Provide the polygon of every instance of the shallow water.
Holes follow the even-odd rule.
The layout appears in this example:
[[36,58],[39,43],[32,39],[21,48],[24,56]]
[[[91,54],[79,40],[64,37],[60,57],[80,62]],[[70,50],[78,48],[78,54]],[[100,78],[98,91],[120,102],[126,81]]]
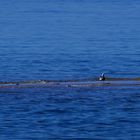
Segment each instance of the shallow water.
[[[60,0],[39,0],[41,1],[25,0],[20,1],[14,0],[7,0],[9,1],[0,0],[0,60],[1,64],[0,73],[0,81],[15,81],[38,80],[42,79],[47,80],[66,80],[98,77],[104,71],[107,76],[116,78],[119,77],[123,78],[127,77],[129,78],[140,77],[139,61],[140,47],[140,20],[139,16],[140,10],[140,2],[137,0],[134,1],[130,0],[119,1],[109,0],[104,1],[102,0]],[[140,117],[139,113],[140,107],[140,88],[137,86],[122,86],[120,87],[87,87],[83,88],[79,87],[75,88],[56,87],[50,88],[45,87],[0,89],[0,102],[1,106],[0,117],[0,139],[38,139],[61,138],[77,138],[114,139],[140,139]]]

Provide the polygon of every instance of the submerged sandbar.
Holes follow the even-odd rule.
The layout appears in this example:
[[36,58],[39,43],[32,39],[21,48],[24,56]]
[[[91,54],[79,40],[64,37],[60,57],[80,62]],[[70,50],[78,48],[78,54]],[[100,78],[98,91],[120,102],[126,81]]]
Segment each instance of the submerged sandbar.
[[0,88],[13,88],[36,87],[68,87],[66,88],[73,87],[94,87],[111,86],[140,86],[140,78],[111,78],[107,77],[105,81],[99,81],[98,78],[81,79],[67,80],[36,80],[20,81],[14,81],[0,82]]

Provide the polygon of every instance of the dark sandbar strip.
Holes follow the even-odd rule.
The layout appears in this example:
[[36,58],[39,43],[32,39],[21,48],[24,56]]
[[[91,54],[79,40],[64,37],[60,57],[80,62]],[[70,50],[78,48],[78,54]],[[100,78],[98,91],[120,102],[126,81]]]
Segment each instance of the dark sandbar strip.
[[79,80],[81,79],[71,80],[38,80],[24,81],[20,81],[14,82],[16,81],[10,82],[0,82],[0,88],[16,88],[33,87],[94,87],[111,86],[140,86],[140,78],[106,78],[106,80],[104,81],[100,81],[96,78],[92,79],[83,79]]

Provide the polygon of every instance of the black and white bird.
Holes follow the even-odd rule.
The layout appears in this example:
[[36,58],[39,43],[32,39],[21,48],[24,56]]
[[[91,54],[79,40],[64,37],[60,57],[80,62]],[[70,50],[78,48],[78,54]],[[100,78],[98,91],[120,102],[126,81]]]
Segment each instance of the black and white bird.
[[99,81],[105,81],[106,77],[105,79],[105,74],[103,72],[99,78]]

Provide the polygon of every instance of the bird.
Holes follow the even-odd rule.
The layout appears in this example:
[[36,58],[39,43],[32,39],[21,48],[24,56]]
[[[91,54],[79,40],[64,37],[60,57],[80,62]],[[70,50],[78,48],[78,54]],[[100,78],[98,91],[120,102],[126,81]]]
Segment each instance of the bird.
[[106,77],[105,79],[105,74],[103,72],[99,78],[99,81],[105,81]]

